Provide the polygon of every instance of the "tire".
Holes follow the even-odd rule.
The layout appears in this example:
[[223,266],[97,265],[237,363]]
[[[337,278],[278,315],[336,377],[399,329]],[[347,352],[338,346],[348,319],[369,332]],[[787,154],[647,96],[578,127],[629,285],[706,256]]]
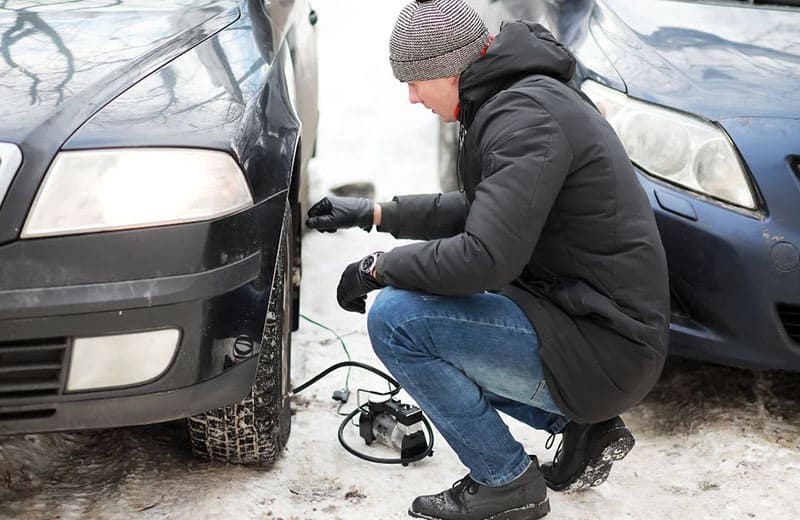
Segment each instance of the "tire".
[[256,374],[250,393],[241,402],[187,418],[188,429],[192,452],[198,457],[209,460],[230,463],[269,466],[277,459],[288,441],[291,425],[290,399],[286,397],[290,389],[290,378],[291,334],[293,318],[291,267],[293,263],[293,230],[291,213],[287,212],[285,218],[273,279],[273,284],[264,325],[262,343]]

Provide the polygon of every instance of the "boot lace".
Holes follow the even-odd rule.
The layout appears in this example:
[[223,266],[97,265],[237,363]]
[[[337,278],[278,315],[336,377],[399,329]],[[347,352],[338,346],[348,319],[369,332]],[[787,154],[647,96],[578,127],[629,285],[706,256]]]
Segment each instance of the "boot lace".
[[[563,443],[563,435],[556,449],[556,452],[553,458],[552,463],[554,467],[557,464],[562,451]],[[545,443],[545,447],[547,450],[551,449],[555,441],[556,436],[560,434],[555,433],[551,433],[546,442]]]
[[452,484],[452,489],[458,494],[462,494],[465,490],[468,494],[472,495],[476,494],[480,487],[480,483],[475,482],[468,473],[466,476]]

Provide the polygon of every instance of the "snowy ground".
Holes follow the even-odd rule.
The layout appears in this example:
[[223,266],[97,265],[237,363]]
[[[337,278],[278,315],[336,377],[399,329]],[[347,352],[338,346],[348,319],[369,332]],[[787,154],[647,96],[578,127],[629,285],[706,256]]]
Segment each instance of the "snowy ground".
[[[344,384],[344,371],[333,374],[296,397],[292,436],[285,453],[271,471],[197,462],[190,457],[182,423],[92,432],[25,436],[0,439],[0,518],[250,518],[291,520],[320,519],[402,519],[414,495],[439,491],[463,475],[464,469],[440,438],[433,457],[409,467],[375,465],[358,460],[339,447],[335,434],[341,420],[330,394]],[[637,447],[623,462],[616,464],[607,484],[582,494],[551,494],[552,519],[793,519],[800,510],[800,378],[795,374],[757,373],[672,360],[655,391],[624,417],[637,439]],[[318,156],[313,165],[312,200],[342,183],[368,180],[376,184],[378,198],[385,199],[394,194],[436,191],[435,168],[436,120],[422,108],[408,106],[404,87],[394,82],[386,60],[388,33],[403,2],[366,0],[318,0],[321,73],[321,120]],[[343,337],[354,359],[379,365],[368,344],[363,316],[338,310],[333,292],[343,266],[374,250],[393,247],[392,237],[357,230],[330,235],[308,234],[304,246],[303,313],[337,330]],[[345,356],[328,333],[304,321],[294,337],[293,382],[299,383]],[[554,454],[543,449],[546,436],[509,420],[515,435],[545,462]],[[385,388],[376,378],[353,370],[349,387]],[[354,427],[347,437],[354,446],[363,447]]]

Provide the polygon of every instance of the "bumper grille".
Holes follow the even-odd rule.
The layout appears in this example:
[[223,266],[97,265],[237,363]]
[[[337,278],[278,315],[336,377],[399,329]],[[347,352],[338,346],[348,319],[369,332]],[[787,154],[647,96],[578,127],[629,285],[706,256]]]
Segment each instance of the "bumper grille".
[[778,304],[777,308],[778,314],[788,336],[796,343],[800,346],[800,305]]
[[12,342],[0,342],[0,402],[12,400],[22,400],[59,395],[63,386],[66,352],[68,343],[66,338]]

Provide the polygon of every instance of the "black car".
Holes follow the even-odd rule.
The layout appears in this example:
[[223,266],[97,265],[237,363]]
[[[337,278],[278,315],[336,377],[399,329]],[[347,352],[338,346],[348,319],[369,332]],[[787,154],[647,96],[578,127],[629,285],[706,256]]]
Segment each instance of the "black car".
[[0,374],[0,434],[112,427],[186,419],[193,452],[206,458],[241,463],[271,463],[288,439],[290,424],[288,401],[290,334],[297,326],[300,274],[300,220],[307,164],[314,146],[317,120],[316,15],[305,0],[167,0],[156,2],[137,0],[5,1],[0,8]]
[[[800,58],[800,0],[469,0],[495,32],[502,20],[519,18],[537,21],[549,28],[575,55],[579,66],[571,86],[584,92],[604,114],[624,144],[653,208],[668,258],[671,296],[670,353],[738,367],[800,371],[800,90],[796,84]],[[444,131],[440,170],[446,186],[455,187],[452,129]]]

